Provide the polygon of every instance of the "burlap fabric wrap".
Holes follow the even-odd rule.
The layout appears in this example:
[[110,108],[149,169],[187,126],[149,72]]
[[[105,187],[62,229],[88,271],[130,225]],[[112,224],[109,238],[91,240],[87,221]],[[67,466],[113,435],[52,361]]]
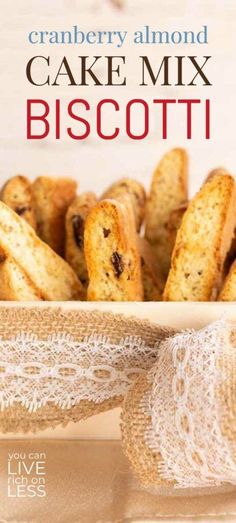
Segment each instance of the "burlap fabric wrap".
[[14,307],[1,307],[0,314],[0,432],[37,431],[62,424],[64,426],[71,421],[75,422],[111,408],[121,405],[125,394],[137,375],[151,367],[155,360],[160,342],[175,331],[171,329],[159,327],[146,321],[111,313],[79,310],[63,310],[59,308]]
[[221,320],[197,332],[185,332],[177,334],[162,343],[158,352],[157,360],[152,368],[140,377],[128,392],[124,402],[122,414],[122,426],[123,448],[130,461],[133,469],[145,487],[160,493],[162,488],[186,489],[205,489],[208,493],[210,488],[229,484],[236,486],[236,331],[233,325]]

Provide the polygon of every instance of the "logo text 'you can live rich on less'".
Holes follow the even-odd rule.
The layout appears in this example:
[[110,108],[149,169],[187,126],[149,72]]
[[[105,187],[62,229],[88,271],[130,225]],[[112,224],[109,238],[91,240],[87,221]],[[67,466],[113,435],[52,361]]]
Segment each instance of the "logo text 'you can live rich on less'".
[[7,495],[11,498],[23,498],[46,497],[46,453],[42,452],[31,452],[27,453],[23,452],[9,452],[8,455],[7,470],[8,474]]

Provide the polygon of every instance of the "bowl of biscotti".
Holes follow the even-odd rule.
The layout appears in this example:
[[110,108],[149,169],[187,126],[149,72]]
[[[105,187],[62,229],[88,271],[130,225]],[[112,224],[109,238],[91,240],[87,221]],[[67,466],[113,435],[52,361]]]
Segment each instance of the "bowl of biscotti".
[[120,178],[101,195],[90,192],[79,193],[76,181],[72,179],[41,176],[32,182],[27,177],[20,175],[10,178],[0,190],[0,300],[7,301],[224,301],[236,301],[236,180],[223,168],[214,169],[208,176],[196,195],[189,202],[188,195],[188,156],[184,149],[174,148],[161,158],[153,174],[149,190],[147,194],[141,183],[131,178]]

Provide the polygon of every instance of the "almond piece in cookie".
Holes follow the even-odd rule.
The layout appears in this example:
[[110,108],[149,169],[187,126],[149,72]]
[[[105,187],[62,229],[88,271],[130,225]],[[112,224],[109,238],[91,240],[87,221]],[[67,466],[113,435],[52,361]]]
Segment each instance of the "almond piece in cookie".
[[208,301],[216,299],[222,280],[225,260],[231,244],[236,218],[235,212],[236,204],[236,186],[234,178],[228,174],[216,175],[203,185],[198,193],[189,204],[183,217],[181,225],[177,235],[175,246],[172,257],[171,267],[164,292],[163,299],[167,301]]
[[145,220],[146,224],[145,236],[149,242],[154,246],[157,263],[162,273],[164,278],[166,278],[170,267],[172,248],[172,244],[169,237],[168,226],[171,212],[188,200],[188,158],[184,149],[176,148],[164,155],[154,172],[149,195],[147,199]]
[[31,227],[20,217],[6,205],[0,202],[0,251],[3,258],[10,259],[14,259],[33,285],[35,289],[44,300],[61,301],[84,299],[84,291],[81,283],[74,272],[72,268],[45,243],[39,238]]
[[143,297],[143,290],[141,274],[141,265],[134,222],[127,207],[118,201],[108,199],[100,202],[94,207],[88,216],[85,225],[84,242],[85,254],[89,276],[88,297],[88,301],[142,301]]
[[26,220],[35,230],[36,228],[36,222],[35,207],[31,182],[26,177],[21,175],[17,175],[8,180],[3,187],[0,194],[0,200],[2,201],[13,210],[20,216]]
[[37,230],[40,238],[45,242],[58,254],[62,256],[64,255],[65,234],[65,216],[68,208],[76,196],[77,183],[73,180],[68,178],[54,178],[43,176],[37,178],[33,184],[33,191],[36,209]]
[[78,196],[72,203],[68,209],[66,216],[66,232],[65,255],[67,261],[75,271],[83,285],[87,288],[88,282],[88,275],[84,251],[84,229],[85,221],[89,213],[96,204],[97,200],[95,194],[91,192],[87,192]]
[[123,196],[129,196],[133,209],[135,218],[136,228],[139,233],[143,221],[145,209],[146,195],[143,185],[139,182],[133,179],[128,178],[124,178],[116,182],[107,189],[102,196],[101,199],[114,199],[122,202]]

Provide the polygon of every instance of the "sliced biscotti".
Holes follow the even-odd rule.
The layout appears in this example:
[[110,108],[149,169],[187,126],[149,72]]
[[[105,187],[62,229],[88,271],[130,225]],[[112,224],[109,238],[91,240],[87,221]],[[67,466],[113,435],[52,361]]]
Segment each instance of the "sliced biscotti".
[[88,216],[85,225],[84,242],[85,254],[89,277],[89,284],[87,297],[89,301],[141,301],[143,298],[143,289],[142,285],[140,256],[138,250],[136,233],[133,219],[130,219],[130,214],[126,206],[117,201],[108,199],[100,202],[94,207]]
[[[234,233],[230,248],[225,261],[224,266],[224,276],[228,275],[229,272],[232,265],[232,264],[236,258],[236,223],[235,226]],[[207,181],[211,178],[217,174],[225,174],[229,171],[222,167],[218,167],[209,172],[206,182]]]
[[218,301],[236,301],[236,260],[232,265],[230,269],[229,273],[226,278],[218,298]]
[[185,202],[185,203],[181,205],[175,209],[170,213],[170,215],[167,227],[169,235],[169,239],[171,246],[171,250],[172,252],[175,244],[177,233],[180,227],[183,217],[188,205],[188,202]]
[[172,258],[171,267],[164,292],[164,300],[171,301],[209,301],[216,298],[222,279],[225,259],[230,246],[235,225],[236,187],[234,178],[227,174],[215,176],[202,186],[199,192],[190,203],[185,213],[177,236]]
[[144,301],[162,301],[162,295],[164,287],[164,282],[161,277],[157,270],[155,258],[153,251],[151,246],[146,239],[142,238],[138,238],[138,243],[139,251],[141,259],[141,268],[142,278],[144,293]]
[[82,285],[71,267],[46,244],[40,240],[31,227],[20,217],[6,205],[0,202],[0,251],[3,257],[7,258],[14,259],[33,284],[36,290],[42,297],[45,300],[61,301],[82,299],[84,293]]
[[122,202],[122,198],[129,196],[133,209],[135,218],[136,228],[139,233],[143,221],[145,210],[146,194],[143,185],[139,182],[133,179],[127,178],[123,178],[109,187],[106,191],[102,196],[101,199],[116,199]]
[[87,288],[88,280],[88,275],[84,251],[84,229],[85,221],[89,213],[96,204],[97,203],[97,199],[94,193],[90,192],[86,192],[78,196],[72,203],[68,209],[66,216],[66,232],[65,255],[66,259],[78,276],[83,285]]
[[146,224],[145,236],[155,248],[156,259],[160,269],[166,278],[169,270],[172,250],[172,245],[169,239],[168,225],[171,212],[188,199],[188,161],[186,151],[177,147],[164,155],[154,172],[151,185],[150,193],[147,199],[145,220]]
[[13,258],[7,258],[3,261],[0,261],[0,300],[9,301],[39,301],[43,299],[40,293],[35,287],[31,281],[26,274]]
[[211,170],[208,174],[205,180],[204,179],[204,183],[206,183],[210,180],[216,175],[220,175],[228,173],[229,174],[227,170],[223,167],[219,167]]
[[[229,251],[226,258],[224,265],[224,276],[225,276],[229,273],[231,266],[234,261],[236,257],[236,223],[234,233]],[[204,183],[208,181],[213,177],[220,174],[222,175],[228,173],[227,169],[226,169],[222,167],[218,167],[210,171]]]
[[28,178],[22,175],[18,175],[11,178],[3,187],[0,194],[0,199],[20,216],[26,220],[35,230],[36,228],[36,224],[35,205],[33,196],[32,185]]
[[54,178],[43,176],[37,178],[33,184],[33,191],[36,209],[37,230],[40,237],[46,243],[58,254],[62,256],[64,254],[65,232],[65,216],[68,208],[76,196],[77,185],[75,181],[69,178]]

